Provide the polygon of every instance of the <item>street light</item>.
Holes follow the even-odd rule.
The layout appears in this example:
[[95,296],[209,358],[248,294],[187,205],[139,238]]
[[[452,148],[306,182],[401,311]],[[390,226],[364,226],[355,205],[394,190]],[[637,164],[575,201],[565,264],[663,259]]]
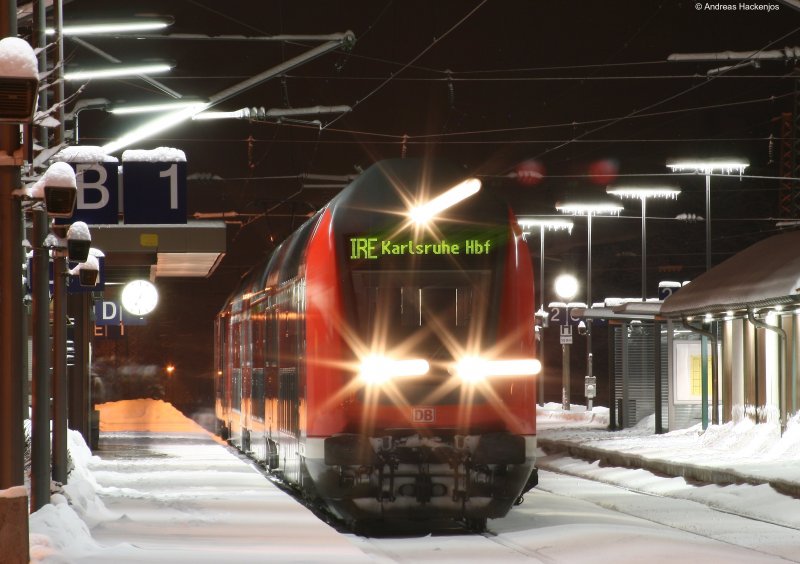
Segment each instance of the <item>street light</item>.
[[[539,270],[540,280],[539,286],[540,292],[540,306],[535,315],[536,319],[540,322],[542,328],[547,326],[548,322],[548,315],[544,308],[544,243],[546,230],[566,230],[571,234],[574,223],[570,220],[547,218],[518,218],[518,222],[524,233],[528,233],[528,229],[539,226],[540,235],[540,266]],[[540,405],[544,406],[544,372],[543,370],[538,383],[538,396]],[[544,339],[539,342],[542,349],[540,357],[544,361],[543,347],[544,349]]]
[[[592,266],[591,257],[592,217],[596,215],[618,215],[624,208],[620,204],[604,201],[596,201],[594,202],[560,202],[556,204],[556,209],[562,213],[576,215],[585,215],[587,219],[587,267],[586,290],[586,303],[588,308],[592,308]],[[594,385],[594,380],[592,364],[592,343],[591,320],[589,318],[586,331],[587,349],[587,355],[586,360],[587,374],[585,378],[587,391],[590,384]],[[591,398],[588,399],[587,410],[591,405]]]
[[672,172],[693,171],[697,174],[701,174],[705,175],[705,184],[706,188],[705,201],[706,241],[706,270],[711,269],[711,219],[710,180],[711,174],[715,172],[728,175],[736,171],[741,176],[749,163],[745,161],[733,160],[687,160],[667,164],[667,166]]
[[681,190],[670,187],[654,187],[607,187],[607,193],[613,195],[623,198],[638,198],[641,202],[642,233],[641,242],[642,247],[641,296],[643,303],[646,299],[646,200],[649,198],[669,198],[676,199]]
[[570,320],[570,311],[572,307],[585,307],[585,304],[579,304],[569,301],[578,293],[578,281],[572,274],[561,274],[556,279],[554,285],[555,292],[562,302],[553,302],[549,304],[549,308],[564,309],[563,325],[560,329],[560,341],[562,348],[562,407],[563,411],[569,411],[571,406],[570,395],[570,351],[572,340]]

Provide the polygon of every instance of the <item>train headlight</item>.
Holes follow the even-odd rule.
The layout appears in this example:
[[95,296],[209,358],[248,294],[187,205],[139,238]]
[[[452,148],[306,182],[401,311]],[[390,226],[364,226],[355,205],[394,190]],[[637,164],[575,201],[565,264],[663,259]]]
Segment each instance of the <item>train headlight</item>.
[[427,374],[429,370],[429,362],[423,359],[392,359],[387,357],[375,355],[371,355],[362,359],[359,372],[359,376],[366,384],[379,385],[384,383],[395,377],[412,376],[421,376]]
[[541,364],[538,359],[487,360],[480,357],[463,357],[455,366],[455,372],[464,382],[475,383],[491,377],[520,376],[532,376],[538,374],[541,370]]

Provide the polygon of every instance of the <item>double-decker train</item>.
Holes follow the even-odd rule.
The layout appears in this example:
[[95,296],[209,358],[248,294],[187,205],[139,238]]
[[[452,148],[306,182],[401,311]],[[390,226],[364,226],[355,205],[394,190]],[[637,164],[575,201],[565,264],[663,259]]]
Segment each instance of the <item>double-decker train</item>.
[[452,519],[482,530],[488,518],[502,517],[536,482],[535,376],[540,366],[534,355],[534,279],[529,253],[512,211],[453,166],[401,159],[377,162],[286,239],[265,263],[251,270],[217,315],[215,333],[215,407],[220,435],[347,522]]

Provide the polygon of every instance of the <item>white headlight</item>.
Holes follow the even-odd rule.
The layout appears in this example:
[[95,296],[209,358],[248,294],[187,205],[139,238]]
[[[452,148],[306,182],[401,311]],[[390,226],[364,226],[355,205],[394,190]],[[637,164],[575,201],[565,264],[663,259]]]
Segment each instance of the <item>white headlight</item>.
[[381,356],[372,355],[362,359],[359,375],[362,380],[369,384],[382,384],[395,377],[412,376],[420,376],[426,374],[429,370],[429,363],[423,359],[400,359],[396,360]]
[[538,359],[487,360],[479,357],[464,357],[455,365],[455,372],[460,378],[466,382],[477,382],[485,379],[489,377],[502,376],[531,376],[539,373],[541,369],[541,364]]

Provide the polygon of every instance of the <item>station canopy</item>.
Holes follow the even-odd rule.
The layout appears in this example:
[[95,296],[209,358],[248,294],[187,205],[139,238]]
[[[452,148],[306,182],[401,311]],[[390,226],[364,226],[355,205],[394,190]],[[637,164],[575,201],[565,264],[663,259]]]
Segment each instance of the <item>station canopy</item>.
[[663,317],[676,318],[685,315],[715,314],[782,305],[788,306],[800,303],[800,230],[774,236],[759,242],[726,260],[698,277],[667,298],[662,305],[660,312]]

